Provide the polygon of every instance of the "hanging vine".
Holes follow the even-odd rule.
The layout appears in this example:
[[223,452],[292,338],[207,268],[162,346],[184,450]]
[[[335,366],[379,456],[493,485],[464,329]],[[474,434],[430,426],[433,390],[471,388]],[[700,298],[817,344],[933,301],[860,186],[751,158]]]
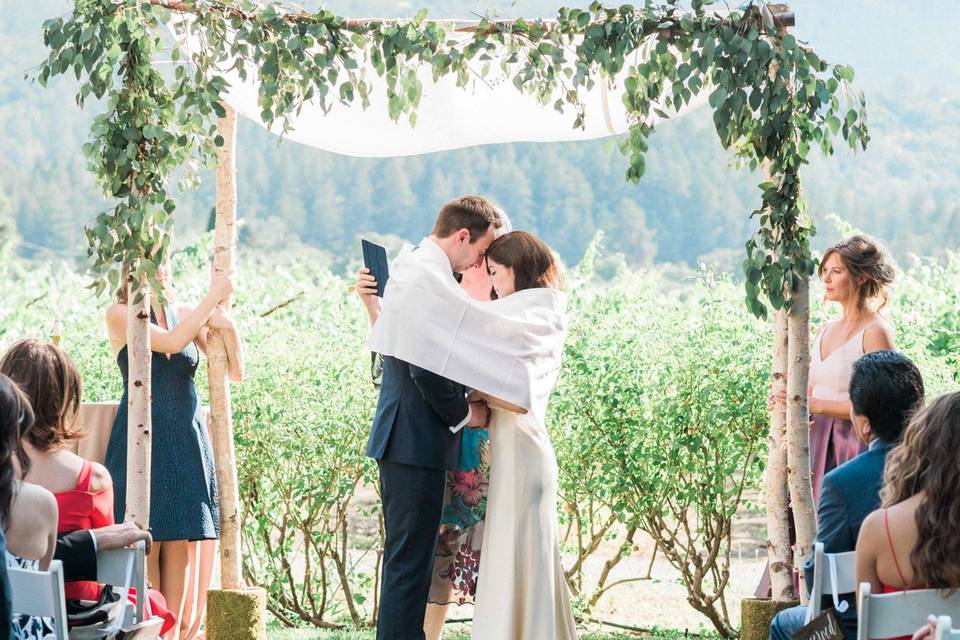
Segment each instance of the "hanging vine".
[[[777,26],[761,3],[752,2],[729,13],[711,10],[710,2],[695,0],[689,13],[673,0],[637,8],[627,5],[611,9],[596,1],[586,9],[562,8],[555,21],[483,20],[468,28],[427,20],[425,11],[408,20],[350,21],[325,10],[312,13],[290,10],[270,0],[76,0],[71,15],[44,23],[44,41],[51,51],[36,76],[43,85],[52,77],[72,71],[81,82],[77,100],[81,107],[90,95],[106,99],[106,111],[95,118],[84,152],[99,184],[117,203],[86,229],[96,290],[118,285],[123,264],[130,268],[136,281],[152,278],[164,257],[176,204],[172,182],[178,168],[212,164],[219,139],[216,127],[229,68],[244,78],[255,72],[260,80],[259,104],[263,121],[283,124],[307,100],[368,104],[377,98],[359,69],[368,63],[386,80],[389,115],[414,123],[423,88],[416,70],[429,66],[435,79],[454,73],[462,87],[474,76],[485,77],[495,65],[522,91],[555,108],[574,107],[572,126],[580,126],[585,112],[580,96],[597,82],[623,82],[632,125],[620,144],[629,161],[625,178],[636,182],[643,176],[653,113],[663,118],[707,90],[720,143],[751,169],[767,165],[776,182],[762,182],[757,232],[746,244],[745,276],[748,308],[756,315],[766,315],[762,293],[775,309],[789,305],[788,292],[815,269],[808,243],[815,230],[804,212],[799,173],[813,146],[831,155],[835,137],[856,148],[868,143],[864,98],[852,88],[853,69],[828,63]],[[160,53],[172,59],[172,73],[161,73],[155,64]],[[178,43],[173,42],[167,25],[176,25]]]

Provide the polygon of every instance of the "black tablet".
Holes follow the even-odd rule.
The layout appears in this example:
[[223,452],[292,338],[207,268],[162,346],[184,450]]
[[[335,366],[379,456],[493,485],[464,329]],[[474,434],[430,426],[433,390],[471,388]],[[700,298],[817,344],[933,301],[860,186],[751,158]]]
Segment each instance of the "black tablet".
[[389,277],[389,271],[386,251],[384,247],[375,243],[362,239],[361,241],[364,265],[367,268],[377,281],[377,295],[382,298],[384,294],[385,287]]

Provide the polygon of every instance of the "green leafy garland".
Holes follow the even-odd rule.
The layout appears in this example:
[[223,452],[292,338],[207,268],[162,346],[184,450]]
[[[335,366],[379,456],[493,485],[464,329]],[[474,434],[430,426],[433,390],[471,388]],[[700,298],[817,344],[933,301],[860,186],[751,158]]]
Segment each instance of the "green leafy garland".
[[[495,64],[521,90],[558,109],[571,104],[576,112],[575,127],[583,122],[582,93],[600,82],[625,75],[625,101],[633,122],[620,147],[629,160],[626,178],[637,182],[644,173],[651,114],[664,117],[707,89],[721,145],[734,150],[738,161],[754,170],[762,166],[774,180],[763,182],[757,233],[746,243],[746,304],[758,317],[767,314],[761,291],[776,309],[789,306],[789,292],[816,268],[808,243],[815,230],[805,214],[799,172],[814,145],[829,155],[838,136],[853,148],[867,145],[864,97],[852,89],[853,68],[829,64],[778,27],[760,4],[752,2],[727,14],[709,10],[710,1],[694,0],[688,12],[675,0],[613,8],[594,2],[586,9],[561,8],[555,22],[485,19],[468,28],[427,20],[424,11],[411,20],[349,21],[325,10],[314,13],[296,12],[270,0],[75,0],[73,14],[44,23],[44,41],[51,51],[37,75],[40,82],[72,70],[81,83],[77,101],[81,106],[90,95],[107,99],[105,112],[97,116],[84,153],[101,186],[119,202],[86,230],[97,292],[117,286],[126,267],[136,283],[153,278],[166,253],[175,204],[170,185],[178,167],[214,163],[218,144],[217,117],[223,115],[224,69],[234,68],[243,79],[254,69],[260,78],[259,104],[263,121],[287,125],[287,117],[308,100],[371,103],[371,86],[358,71],[368,61],[386,82],[389,114],[414,123],[423,88],[416,69],[429,66],[435,79],[454,73],[461,87],[474,75],[485,77]],[[179,14],[178,32],[202,44],[184,58],[180,47],[170,45],[167,25]],[[172,74],[162,74],[154,64],[166,50],[173,61]],[[649,55],[632,55],[647,46]]]

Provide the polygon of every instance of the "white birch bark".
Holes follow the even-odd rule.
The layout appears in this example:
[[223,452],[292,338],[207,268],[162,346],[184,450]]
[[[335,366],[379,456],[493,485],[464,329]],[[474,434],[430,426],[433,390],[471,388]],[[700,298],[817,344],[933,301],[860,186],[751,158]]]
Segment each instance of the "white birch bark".
[[[219,330],[209,330],[207,349],[212,435],[218,486],[221,523],[221,581],[223,589],[234,590],[242,588],[241,522],[228,374],[227,354],[224,339]],[[216,175],[216,215],[213,272],[232,271],[236,241],[236,209],[237,199],[235,149],[237,115],[231,107],[224,105],[228,113],[219,122],[219,132],[225,141],[218,153],[218,165]]]
[[128,369],[128,396],[126,498],[124,521],[135,523],[145,529],[150,527],[151,463],[152,394],[150,320],[151,289],[146,282],[141,282],[138,291],[133,291],[134,275],[128,280],[127,329]]
[[[792,295],[792,303],[788,318],[788,365],[787,388],[787,474],[796,533],[796,542],[794,548],[794,566],[800,571],[800,581],[803,585],[803,561],[811,551],[816,531],[816,520],[811,481],[809,447],[809,419],[807,395],[810,359],[809,338],[809,277],[805,277]],[[806,601],[806,589],[800,589],[801,601]]]
[[[765,499],[768,536],[767,545],[772,598],[780,603],[794,599],[792,575],[793,566],[789,535],[790,504],[787,483],[787,426],[785,406],[780,403],[772,403],[769,416],[770,430],[768,437],[768,458],[765,476]],[[788,323],[786,310],[774,311],[773,359],[771,374],[771,393],[775,395],[786,392],[788,363]]]

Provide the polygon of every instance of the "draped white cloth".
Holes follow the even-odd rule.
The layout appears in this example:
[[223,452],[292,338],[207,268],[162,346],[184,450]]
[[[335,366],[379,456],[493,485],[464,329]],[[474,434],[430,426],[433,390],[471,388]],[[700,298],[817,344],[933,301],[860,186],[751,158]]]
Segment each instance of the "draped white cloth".
[[462,289],[453,277],[449,260],[443,250],[429,238],[425,238],[416,251],[407,246],[393,262],[380,316],[371,330],[367,344],[372,351],[395,357],[528,410],[540,423],[544,425],[549,396],[557,380],[566,328],[566,293],[553,289],[535,289],[523,290],[499,300],[487,302],[474,300]]
[[[285,134],[281,123],[275,123],[271,130],[291,140],[330,152],[357,157],[386,157],[407,156],[487,144],[515,142],[549,142],[587,140],[622,134],[628,130],[631,120],[623,100],[625,73],[612,81],[598,79],[593,89],[581,95],[585,108],[584,126],[579,128],[572,127],[577,114],[566,104],[562,113],[548,105],[541,104],[536,97],[520,92],[495,64],[486,77],[472,75],[466,87],[458,87],[452,73],[434,82],[429,65],[420,66],[418,76],[424,85],[421,103],[416,109],[417,123],[414,128],[404,115],[396,122],[388,114],[386,82],[368,62],[357,70],[357,74],[371,84],[370,106],[364,110],[358,97],[352,104],[344,104],[335,99],[328,112],[324,112],[318,100],[311,101],[290,117],[290,127]],[[225,101],[244,117],[265,127],[258,102],[259,82],[255,70],[248,69],[247,79],[242,81],[236,71],[227,70],[223,74],[230,84]],[[201,48],[197,38],[189,33],[177,39],[188,54]],[[633,63],[642,62],[651,47],[646,47],[635,53]],[[675,115],[681,115],[705,101],[697,98]],[[465,33],[454,36],[468,42],[473,35]],[[661,119],[651,114],[649,123]]]

